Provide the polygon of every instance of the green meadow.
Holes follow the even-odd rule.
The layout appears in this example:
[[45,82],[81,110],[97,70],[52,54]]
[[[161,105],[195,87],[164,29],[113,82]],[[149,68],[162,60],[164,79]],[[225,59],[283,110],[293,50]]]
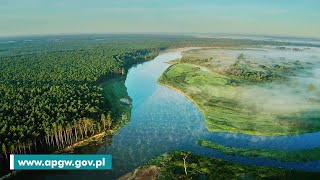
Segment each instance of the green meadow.
[[[281,64],[270,64],[268,66],[262,64],[263,60],[259,59],[255,61],[246,58],[243,54],[231,56],[223,53],[212,55],[211,52],[217,50],[194,50],[185,52],[180,60],[175,60],[173,65],[168,68],[159,79],[159,83],[180,91],[192,100],[198,107],[204,116],[207,129],[212,132],[229,132],[256,135],[274,136],[300,134],[319,131],[320,127],[320,123],[317,119],[320,117],[320,113],[317,109],[320,104],[311,98],[304,102],[305,98],[299,94],[308,93],[307,86],[305,91],[300,89],[291,90],[291,81],[287,80],[289,76],[296,72],[303,64],[296,65],[292,64],[285,66]],[[266,71],[258,70],[263,67]]]

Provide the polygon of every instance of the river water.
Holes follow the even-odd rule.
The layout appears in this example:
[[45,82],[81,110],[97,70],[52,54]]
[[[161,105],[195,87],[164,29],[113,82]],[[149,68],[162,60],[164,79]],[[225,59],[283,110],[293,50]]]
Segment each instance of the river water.
[[113,136],[111,145],[107,143],[98,147],[97,154],[112,154],[113,158],[113,171],[57,171],[36,177],[43,179],[107,179],[112,179],[120,176],[132,170],[165,152],[175,150],[185,150],[193,153],[222,159],[238,163],[297,169],[312,171],[320,171],[320,161],[313,162],[293,163],[294,162],[286,163],[263,158],[256,158],[233,156],[227,155],[196,145],[196,141],[200,139],[207,139],[224,145],[247,148],[286,149],[298,149],[320,147],[320,133],[315,133],[293,136],[285,136],[273,137],[255,136],[231,133],[214,133],[208,132],[205,126],[204,118],[195,105],[188,99],[181,94],[175,91],[162,86],[156,82],[161,75],[169,66],[166,62],[176,59],[181,57],[181,52],[186,49],[176,49],[163,52],[153,60],[136,66],[131,68],[128,73],[125,85],[132,100],[132,113],[130,122]]

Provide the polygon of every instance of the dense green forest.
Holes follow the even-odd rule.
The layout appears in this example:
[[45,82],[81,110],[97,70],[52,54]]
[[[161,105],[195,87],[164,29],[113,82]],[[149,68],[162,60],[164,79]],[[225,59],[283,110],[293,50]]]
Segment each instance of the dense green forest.
[[[59,51],[59,44],[53,43],[51,48],[41,48],[42,44],[17,44],[15,49],[9,54],[2,54],[0,57],[0,79],[1,83],[0,88],[0,136],[1,152],[5,158],[10,153],[29,153],[37,151],[39,149],[53,149],[60,148],[73,142],[102,131],[113,125],[112,120],[113,120],[112,113],[108,116],[108,112],[111,108],[107,105],[103,90],[99,85],[104,79],[124,75],[126,69],[135,63],[149,59],[158,54],[161,48],[161,43],[144,43],[144,45],[139,45],[139,43],[130,42],[121,44],[110,42],[99,43],[87,41],[83,43],[78,42],[82,47],[73,46],[73,42],[64,42]],[[74,49],[67,49],[71,47]]]
[[127,35],[129,36],[111,35],[99,40],[75,36],[67,37],[57,37],[37,38],[33,41],[15,40],[16,42],[0,43],[0,144],[1,148],[0,153],[5,158],[10,153],[27,153],[36,152],[40,149],[44,150],[60,148],[91,135],[95,134],[113,126],[117,120],[112,116],[118,112],[107,115],[111,108],[107,106],[113,102],[106,102],[105,92],[99,85],[106,79],[111,77],[124,76],[131,65],[155,58],[161,50],[168,48],[191,46],[213,46],[268,45],[287,45],[288,43],[243,40],[221,39],[205,39],[175,36]]

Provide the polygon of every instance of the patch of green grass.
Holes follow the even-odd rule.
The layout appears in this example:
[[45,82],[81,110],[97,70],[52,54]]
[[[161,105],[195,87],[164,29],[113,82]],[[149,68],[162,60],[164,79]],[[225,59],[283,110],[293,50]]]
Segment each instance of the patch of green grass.
[[[239,79],[235,80],[231,78],[212,71],[204,71],[196,65],[179,63],[171,66],[163,73],[159,80],[160,83],[179,90],[193,100],[205,117],[206,126],[209,131],[214,132],[230,132],[257,135],[274,136],[294,134],[299,134],[319,131],[320,127],[320,121],[315,121],[313,117],[311,117],[309,112],[301,112],[298,118],[294,118],[297,114],[273,113],[269,112],[257,111],[253,105],[247,102],[244,102],[237,98],[238,88],[242,85],[249,85],[243,80]],[[304,121],[300,121],[302,117]]]
[[286,162],[303,162],[319,160],[320,158],[320,148],[307,149],[301,150],[283,150],[261,149],[254,149],[238,148],[226,146],[214,143],[214,142],[206,140],[200,140],[196,142],[201,146],[208,148],[214,149],[216,151],[229,155],[233,155],[249,157],[260,157],[272,159],[281,161]]
[[[319,179],[320,173],[314,172],[307,172],[288,170],[279,168],[259,167],[257,166],[243,165],[236,163],[228,162],[223,160],[201,156],[181,151],[175,151],[173,152],[166,153],[148,162],[145,166],[154,165],[160,167],[161,171],[160,176],[156,179],[165,179],[163,180],[172,179],[229,179],[284,179]],[[186,165],[187,173],[185,175],[183,158],[186,158]]]

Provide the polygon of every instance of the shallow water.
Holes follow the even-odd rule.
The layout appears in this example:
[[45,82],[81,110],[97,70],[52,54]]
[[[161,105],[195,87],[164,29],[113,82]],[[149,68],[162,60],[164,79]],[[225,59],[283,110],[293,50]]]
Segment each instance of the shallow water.
[[190,151],[194,153],[223,159],[244,164],[250,164],[298,169],[313,171],[320,171],[320,161],[300,163],[286,163],[260,158],[241,157],[225,155],[203,147],[196,145],[195,142],[200,139],[207,139],[222,144],[236,147],[253,148],[278,149],[299,149],[320,147],[320,133],[315,133],[293,136],[267,137],[228,133],[212,133],[207,131],[203,117],[199,110],[185,97],[181,94],[177,92],[157,84],[157,80],[169,65],[165,62],[179,58],[183,49],[177,49],[163,52],[153,60],[137,66],[130,69],[127,76],[126,85],[129,95],[133,101],[133,106],[131,119],[129,123],[113,136],[112,143],[107,143],[98,147],[97,154],[112,154],[113,158],[113,169],[112,173],[104,171],[61,171],[47,174],[40,178],[53,179],[90,179],[113,178],[118,177],[132,170],[165,152],[173,150],[183,150]]

